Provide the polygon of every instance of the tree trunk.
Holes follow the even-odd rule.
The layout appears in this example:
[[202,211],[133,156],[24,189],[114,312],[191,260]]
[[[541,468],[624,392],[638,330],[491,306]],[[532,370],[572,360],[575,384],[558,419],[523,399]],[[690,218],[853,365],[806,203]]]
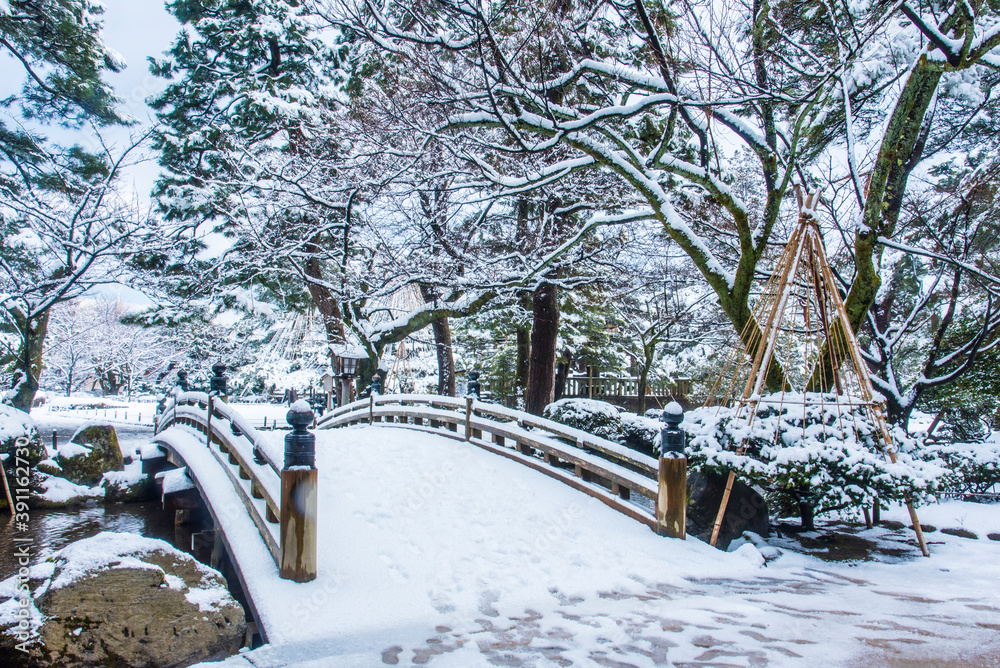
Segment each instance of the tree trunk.
[[533,325],[531,339],[531,351],[525,407],[526,412],[541,416],[546,405],[553,401],[554,393],[556,349],[559,317],[557,289],[554,285],[543,285],[533,293]]
[[438,394],[445,396],[455,396],[456,390],[455,367],[449,319],[445,317],[435,321],[432,325],[435,341],[438,365]]
[[342,343],[346,340],[346,335],[344,323],[341,312],[329,289],[325,284],[319,254],[320,249],[318,237],[312,239],[306,246],[306,251],[310,253],[310,257],[306,260],[304,272],[308,278],[307,287],[315,305],[322,318],[327,337],[327,342],[331,344]]
[[648,374],[651,363],[648,359],[640,367],[638,376],[637,403],[636,413],[641,416],[645,414],[647,400],[646,389],[648,381]]
[[801,526],[803,530],[810,531],[814,530],[814,506],[809,500],[800,499],[798,502],[801,520]]
[[[438,381],[437,394],[445,396],[456,396],[455,366],[449,318],[445,315],[431,323],[435,344],[438,367]],[[430,286],[421,283],[419,287],[423,301],[427,303],[434,303],[439,297]]]
[[[526,402],[526,394],[528,382],[530,356],[531,352],[531,329],[526,326],[519,326],[516,330],[516,352],[514,384],[512,390],[513,408],[524,409]],[[522,296],[522,307],[526,310],[531,309],[531,294],[526,292]]]
[[881,259],[882,246],[876,242],[878,236],[893,237],[909,175],[923,153],[923,142],[920,137],[926,113],[935,95],[943,70],[923,56],[917,62],[906,81],[899,99],[889,119],[869,182],[869,186],[862,217],[863,224],[858,227],[855,238],[855,264],[857,273],[845,300],[845,308],[854,332],[859,331],[881,285],[878,269]]
[[21,344],[14,372],[12,405],[19,410],[29,413],[39,386],[39,379],[42,367],[42,356],[49,318],[49,311],[47,310],[35,318],[15,318],[21,338]]

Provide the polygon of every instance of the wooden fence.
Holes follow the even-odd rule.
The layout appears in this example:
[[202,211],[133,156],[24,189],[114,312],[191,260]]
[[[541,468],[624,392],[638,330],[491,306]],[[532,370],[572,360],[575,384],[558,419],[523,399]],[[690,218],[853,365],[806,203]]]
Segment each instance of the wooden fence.
[[[633,396],[639,396],[639,379],[632,377],[571,377],[566,379],[566,384],[563,397],[582,397],[595,398]],[[686,396],[690,390],[690,381],[686,379],[679,379],[675,382],[664,380],[648,381],[646,394],[651,397],[677,397]]]

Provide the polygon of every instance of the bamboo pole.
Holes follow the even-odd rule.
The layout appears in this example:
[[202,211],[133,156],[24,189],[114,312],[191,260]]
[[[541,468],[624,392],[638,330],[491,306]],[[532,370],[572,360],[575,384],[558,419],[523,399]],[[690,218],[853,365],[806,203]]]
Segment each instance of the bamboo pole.
[[[742,396],[738,401],[738,412],[743,412],[749,427],[756,417],[757,398],[762,389],[775,349],[793,283],[798,284],[797,274],[805,252],[809,275],[803,278],[801,288],[805,291],[813,290],[819,321],[825,340],[833,382],[839,397],[852,389],[846,387],[840,368],[848,359],[853,366],[862,405],[878,429],[883,445],[880,449],[891,462],[897,462],[889,431],[880,407],[874,402],[874,390],[826,256],[814,211],[819,196],[814,193],[803,193],[797,185],[796,192],[800,210],[798,222],[752,317],[757,319],[760,336]],[[710,545],[716,545],[735,480],[735,471],[730,471],[713,529]],[[930,556],[921,527],[911,502],[906,504],[922,554]],[[808,311],[814,297],[804,293],[807,301],[804,305],[807,335],[811,329]],[[816,364],[820,374],[824,373],[825,359],[821,346]],[[817,369],[810,373],[804,368],[805,392]],[[742,455],[746,448],[745,440],[736,452]],[[847,395],[850,407],[855,405],[852,395]],[[866,513],[866,525],[871,525],[871,520]],[[820,393],[824,386],[821,378]]]
[[[794,276],[802,257],[804,220],[807,220],[805,212],[799,215],[799,225],[793,233],[783,258],[787,256],[791,259],[783,268],[777,287],[775,300],[771,306],[749,377],[740,402],[741,406],[749,406],[747,420],[750,425],[756,416],[757,401],[752,398],[757,396],[761,390],[771,362],[777,338],[777,330],[791,291],[788,276]],[[730,471],[721,503],[716,517],[710,542],[711,547],[716,545],[735,479],[735,471]],[[745,441],[740,446],[737,454],[743,454],[746,447]]]
[[[3,483],[7,501],[9,505],[9,509],[12,517],[16,515],[15,509],[5,469],[5,462],[0,461],[0,473],[2,473]],[[11,454],[11,458],[15,455]]]

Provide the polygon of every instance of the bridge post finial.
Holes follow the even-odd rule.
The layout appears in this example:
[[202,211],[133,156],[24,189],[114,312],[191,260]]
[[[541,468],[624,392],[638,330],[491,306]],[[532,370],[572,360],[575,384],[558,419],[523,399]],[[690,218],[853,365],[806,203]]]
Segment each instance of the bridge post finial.
[[280,554],[279,573],[280,577],[298,582],[306,582],[314,580],[317,574],[317,502],[318,474],[315,464],[315,436],[306,429],[313,422],[314,414],[305,399],[292,404],[285,418],[293,430],[285,436],[285,451],[284,464],[281,475],[280,518]]
[[210,380],[210,393],[216,396],[223,401],[227,401],[228,396],[227,385],[227,379],[225,372],[228,366],[220,361],[212,365],[213,375]]
[[659,449],[658,494],[656,504],[657,531],[660,535],[684,539],[686,535],[687,473],[687,461],[684,449],[685,443],[685,433],[679,428],[683,418],[683,408],[676,402],[670,402],[663,411],[662,418],[664,425],[661,431]]
[[475,396],[476,399],[481,400],[481,384],[479,380],[480,376],[480,372],[477,370],[471,370],[468,374],[469,382],[468,380],[466,394],[468,396]]
[[182,369],[177,371],[177,385],[182,392],[189,392],[188,377],[188,372]]

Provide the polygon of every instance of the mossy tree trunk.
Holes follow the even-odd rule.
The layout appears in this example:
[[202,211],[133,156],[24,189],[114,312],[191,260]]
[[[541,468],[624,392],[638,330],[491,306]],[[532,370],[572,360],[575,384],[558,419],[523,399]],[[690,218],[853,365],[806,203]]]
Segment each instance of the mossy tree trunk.
[[47,333],[50,311],[46,309],[40,313],[26,316],[14,312],[15,327],[18,331],[20,342],[14,366],[14,373],[12,387],[14,391],[11,401],[12,405],[19,410],[29,413],[39,386],[39,380],[42,369],[42,359],[44,344]]

